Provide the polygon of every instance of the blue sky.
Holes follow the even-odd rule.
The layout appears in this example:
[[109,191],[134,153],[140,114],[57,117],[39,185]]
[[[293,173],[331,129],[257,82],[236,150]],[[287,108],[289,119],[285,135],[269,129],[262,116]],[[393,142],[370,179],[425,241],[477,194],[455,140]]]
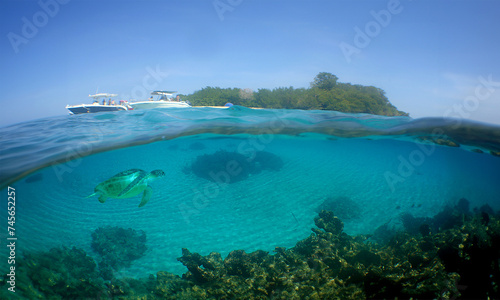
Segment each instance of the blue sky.
[[[44,117],[68,114],[65,105],[91,102],[87,96],[97,91],[119,94],[121,98],[147,98],[146,92],[157,89],[176,90],[187,95],[206,86],[250,88],[254,90],[286,86],[307,87],[318,72],[331,72],[339,77],[339,81],[371,85],[384,89],[391,103],[415,118],[430,116],[452,116],[500,124],[500,1],[464,0],[460,1],[400,0],[339,1],[325,0],[171,0],[154,1],[124,0],[119,1],[99,0],[1,0],[0,5],[0,80],[3,90],[0,96],[0,126]],[[352,53],[347,56],[343,51],[347,44]]]

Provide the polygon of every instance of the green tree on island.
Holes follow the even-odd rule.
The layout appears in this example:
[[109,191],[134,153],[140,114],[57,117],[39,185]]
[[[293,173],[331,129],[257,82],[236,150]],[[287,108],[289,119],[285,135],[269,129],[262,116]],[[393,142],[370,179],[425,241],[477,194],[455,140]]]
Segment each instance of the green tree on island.
[[338,82],[338,77],[330,73],[322,72],[316,76],[308,89],[304,88],[282,87],[271,89],[260,89],[256,92],[249,89],[231,88],[209,87],[208,86],[189,95],[182,95],[182,99],[190,101],[193,106],[222,106],[229,102],[238,105],[250,107],[282,109],[325,110],[332,110],[349,113],[366,113],[378,115],[393,116],[408,116],[409,114],[405,112],[397,110],[390,102],[382,89],[372,86],[366,86],[355,84]]
[[331,90],[335,87],[337,83],[338,77],[330,73],[325,72],[321,72],[315,77],[313,82],[311,83],[311,87],[320,89],[325,90]]

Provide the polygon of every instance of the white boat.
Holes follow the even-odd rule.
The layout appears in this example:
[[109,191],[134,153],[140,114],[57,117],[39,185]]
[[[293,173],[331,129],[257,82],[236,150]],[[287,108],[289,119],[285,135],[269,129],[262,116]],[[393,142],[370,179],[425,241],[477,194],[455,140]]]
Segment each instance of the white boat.
[[[104,112],[121,111],[133,109],[127,104],[127,102],[123,100],[119,100],[119,104],[116,104],[114,100],[110,99],[117,96],[117,94],[99,93],[98,94],[90,95],[88,96],[94,99],[93,103],[91,104],[67,105],[66,108],[70,111],[70,115],[76,114]],[[109,100],[106,104],[106,97]]]
[[154,100],[152,96],[149,100],[143,101],[132,101],[128,104],[134,109],[143,109],[166,108],[181,108],[192,107],[188,102],[184,101],[177,100],[173,100],[172,95],[177,91],[155,91],[150,94],[154,96],[160,96]]

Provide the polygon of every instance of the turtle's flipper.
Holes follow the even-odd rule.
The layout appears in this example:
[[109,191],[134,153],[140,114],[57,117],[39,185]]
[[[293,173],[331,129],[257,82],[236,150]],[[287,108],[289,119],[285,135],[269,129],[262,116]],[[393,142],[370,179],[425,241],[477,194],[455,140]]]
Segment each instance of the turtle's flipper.
[[148,185],[145,189],[143,195],[142,199],[141,200],[141,204],[140,202],[139,207],[141,207],[145,205],[148,202],[152,195],[152,188]]
[[99,195],[99,199],[98,197],[99,202],[104,203],[108,197],[104,195],[99,193],[100,192],[96,192],[86,197],[87,198],[93,197],[94,196]]
[[106,201],[107,197],[108,196],[103,195],[99,196],[99,199],[98,199],[100,203],[104,203]]
[[97,192],[94,193],[84,198],[89,198],[94,196],[97,195]]

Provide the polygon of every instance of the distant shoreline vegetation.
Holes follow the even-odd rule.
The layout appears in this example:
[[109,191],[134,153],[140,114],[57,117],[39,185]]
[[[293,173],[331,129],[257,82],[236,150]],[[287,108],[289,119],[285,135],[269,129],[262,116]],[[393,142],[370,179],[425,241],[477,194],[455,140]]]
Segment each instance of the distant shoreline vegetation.
[[182,99],[190,101],[193,106],[222,106],[229,102],[233,104],[248,107],[282,109],[325,110],[331,110],[349,113],[365,113],[388,116],[410,116],[407,112],[400,111],[390,103],[383,90],[378,87],[338,82],[338,77],[330,73],[321,72],[314,79],[309,88],[280,87],[272,89],[259,89],[255,92],[250,89],[211,87],[208,86],[189,95],[181,95]]

